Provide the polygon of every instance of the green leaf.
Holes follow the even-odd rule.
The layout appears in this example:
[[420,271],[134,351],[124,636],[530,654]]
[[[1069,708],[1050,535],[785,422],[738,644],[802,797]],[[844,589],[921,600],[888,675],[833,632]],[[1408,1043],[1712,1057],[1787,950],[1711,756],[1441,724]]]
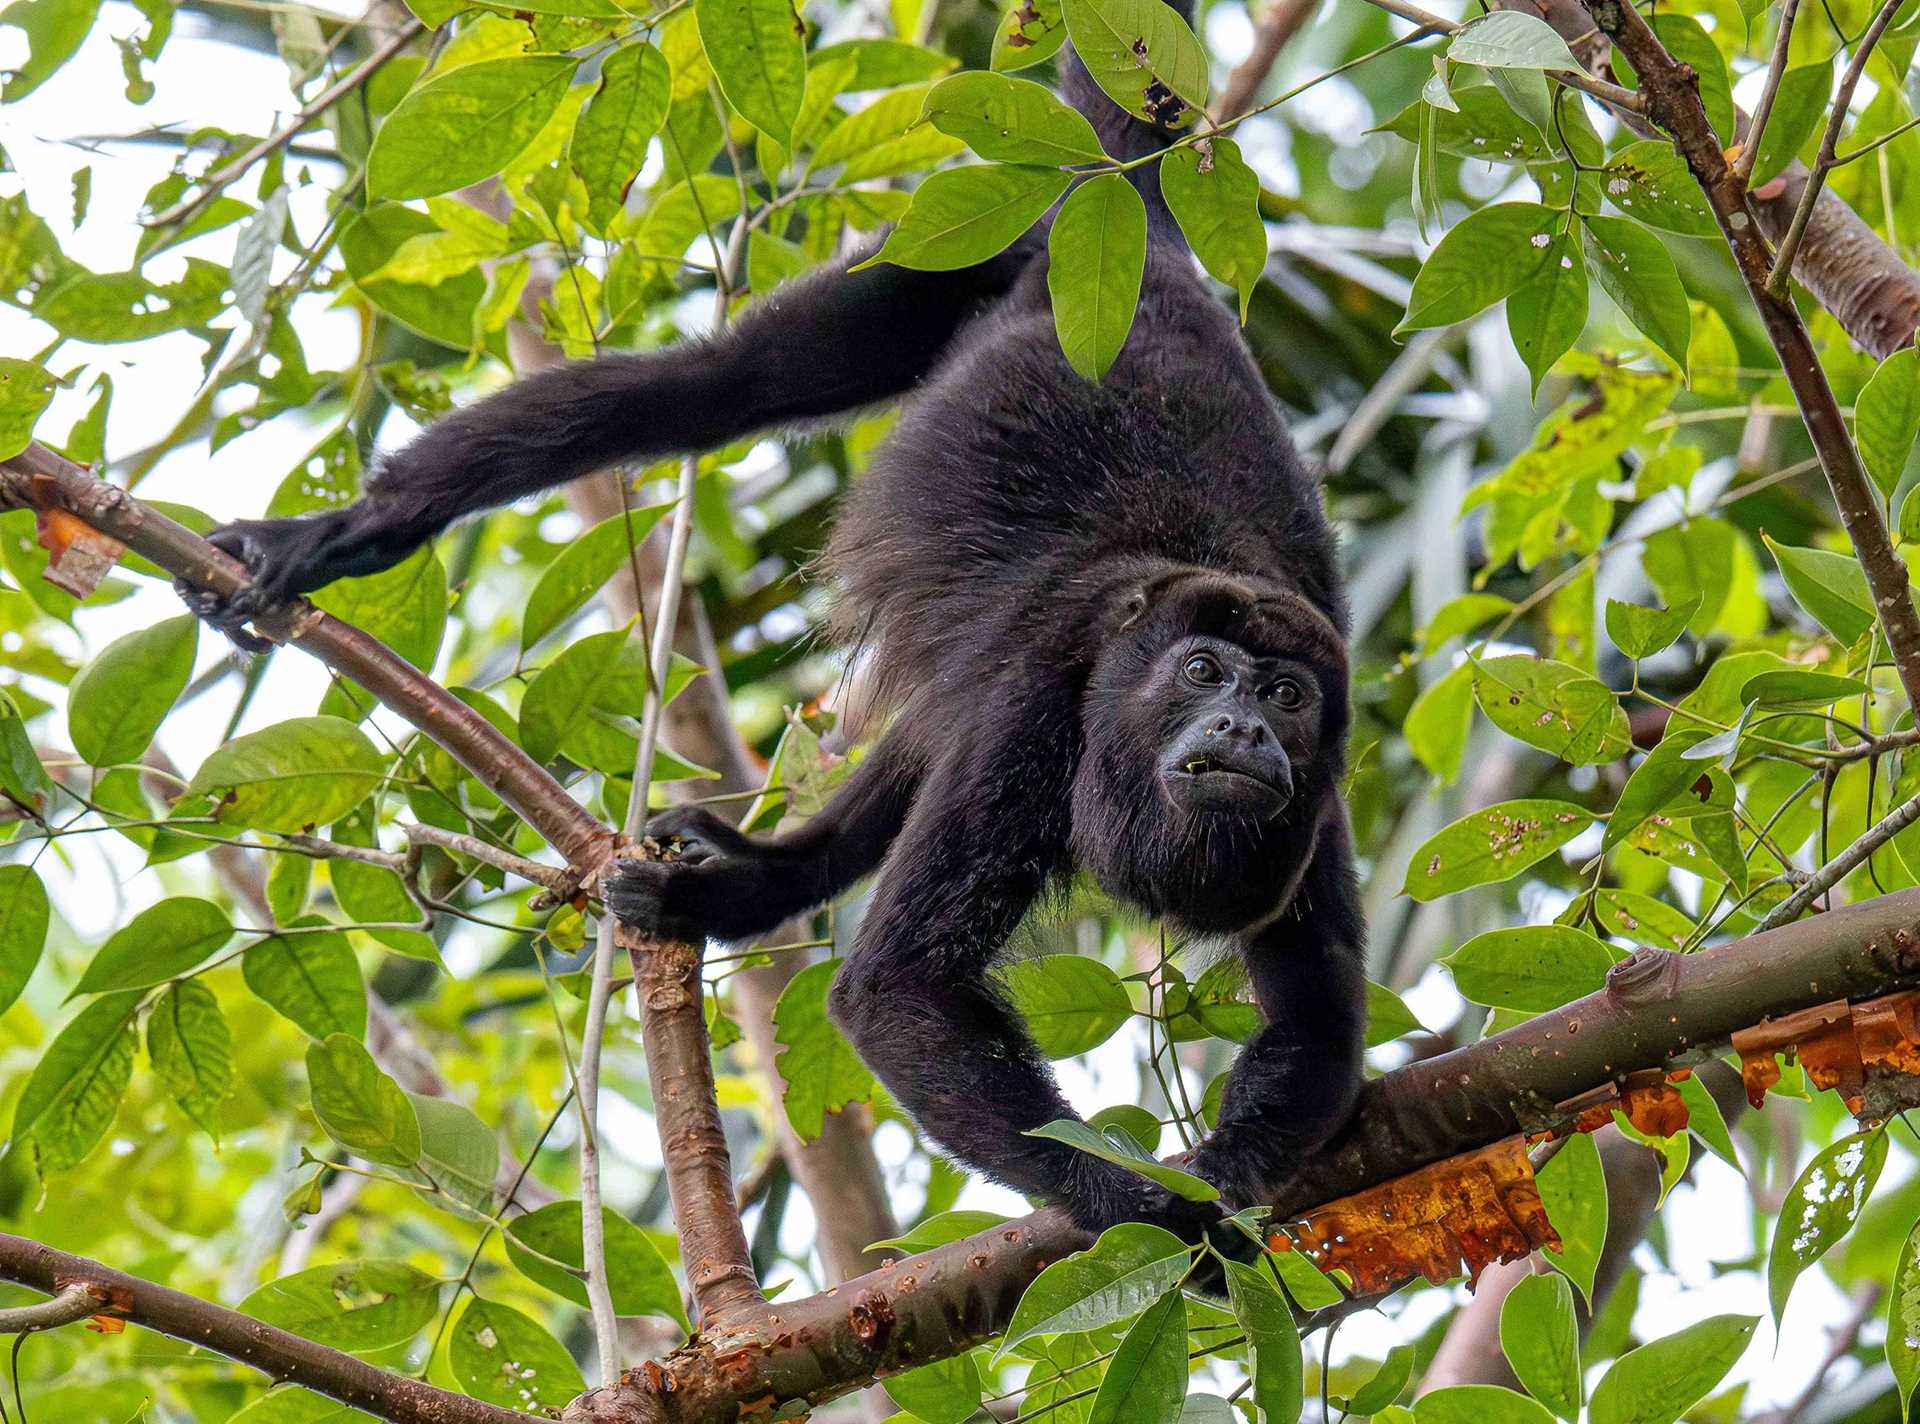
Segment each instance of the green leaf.
[[463,65],[427,81],[409,93],[379,127],[367,160],[367,189],[373,198],[409,199],[447,192],[494,176],[520,155],[547,125],[566,94],[579,61],[567,55],[516,55]]
[[1874,623],[1873,601],[1863,572],[1854,558],[1823,550],[1780,545],[1763,533],[1762,538],[1774,556],[1790,593],[1798,604],[1846,646],[1862,637]]
[[1558,360],[1571,348],[1584,329],[1589,311],[1589,284],[1585,260],[1578,245],[1564,232],[1555,234],[1539,266],[1507,297],[1507,318],[1510,335],[1529,372],[1535,397],[1544,378]]
[[1147,1223],[1127,1222],[1106,1229],[1092,1247],[1047,1266],[1023,1292],[998,1351],[1002,1357],[1027,1338],[1098,1330],[1128,1319],[1171,1290],[1187,1272],[1191,1249],[1169,1231]]
[[1474,689],[1479,706],[1502,731],[1526,744],[1551,753],[1576,766],[1613,761],[1626,754],[1632,745],[1628,720],[1613,691],[1593,677],[1569,665],[1521,653],[1483,660],[1475,664]]
[[1900,481],[1916,438],[1920,433],[1920,352],[1910,345],[1884,359],[1860,392],[1855,405],[1855,428],[1861,459],[1882,493],[1890,497]]
[[1498,68],[1583,70],[1564,40],[1551,26],[1536,16],[1514,11],[1500,11],[1471,20],[1454,33],[1446,54],[1454,62]]
[[1631,322],[1683,370],[1687,368],[1691,322],[1690,307],[1676,267],[1662,240],[1645,226],[1627,219],[1596,216],[1584,219],[1587,253],[1600,283]]
[[1758,674],[1746,682],[1740,692],[1742,702],[1755,702],[1771,706],[1787,705],[1830,706],[1836,702],[1866,695],[1870,689],[1858,679],[1817,672],[1776,671]]
[[1575,837],[1595,819],[1591,813],[1573,803],[1555,800],[1515,800],[1488,807],[1457,820],[1428,839],[1412,856],[1402,893],[1424,902],[1472,886],[1506,881]]
[[583,638],[563,649],[529,684],[521,705],[520,722],[525,749],[539,762],[551,761],[574,730],[588,718],[604,682],[611,677],[630,636],[630,629],[624,627]]
[[793,978],[781,994],[774,1014],[775,1038],[781,1049],[775,1062],[787,1085],[784,1106],[789,1121],[802,1141],[813,1141],[823,1130],[827,1112],[838,1112],[849,1103],[869,1100],[875,1081],[837,1026],[830,1019],[827,1008],[830,987],[842,961],[832,960],[808,966]]
[[1623,841],[1650,817],[1668,808],[1692,786],[1696,797],[1710,791],[1712,785],[1704,767],[1688,755],[1700,741],[1697,735],[1676,734],[1657,745],[1629,775],[1603,833],[1602,848],[1604,853]]
[[1752,186],[1759,187],[1780,174],[1799,154],[1824,116],[1831,98],[1832,70],[1828,62],[1790,68],[1781,79],[1751,175]]
[[1671,1190],[1683,1177],[1691,1158],[1691,1140],[1685,1129],[1670,1135],[1657,1135],[1642,1131],[1617,1107],[1612,1110],[1613,1125],[1623,1137],[1658,1154],[1662,1163],[1660,1187],[1655,1204],[1656,1209],[1663,1204]]
[[237,1307],[242,1313],[336,1349],[360,1353],[403,1344],[436,1318],[441,1283],[402,1260],[370,1259],[311,1268],[260,1286]]
[[1594,898],[1594,911],[1607,932],[1636,944],[1677,951],[1688,941],[1694,928],[1694,922],[1678,910],[1642,893],[1602,888]]
[[490,1212],[500,1161],[499,1143],[493,1131],[471,1110],[447,1099],[409,1093],[419,1124],[423,1148],[417,1169],[446,1195],[474,1211]]
[[102,996],[87,1005],[63,1028],[42,1054],[15,1106],[11,1143],[15,1148],[31,1140],[41,1172],[50,1173],[79,1164],[107,1134],[130,1080],[137,1047],[135,1019],[142,997],[136,990]]
[[411,1101],[392,1079],[380,1070],[362,1044],[345,1033],[336,1033],[309,1045],[306,1058],[314,1114],[327,1134],[341,1146],[373,1162],[400,1167],[412,1167],[421,1159],[422,1143],[419,1120]]
[[0,865],[0,1015],[18,1000],[42,957],[50,922],[50,907],[46,890],[36,871],[28,865]]
[[226,912],[209,901],[191,897],[173,897],[153,905],[113,934],[91,960],[71,996],[146,987],[166,981],[195,967],[228,942],[234,930]]
[[1187,1310],[1183,1293],[1171,1288],[1144,1311],[1122,1339],[1099,1384],[1087,1424],[1157,1424],[1178,1419],[1188,1376]]
[[696,0],[695,8],[701,42],[728,103],[757,128],[791,147],[794,123],[804,103],[807,63],[803,26],[791,0]]
[[1245,161],[1237,144],[1225,136],[1169,150],[1160,165],[1161,193],[1190,246],[1209,274],[1238,292],[1241,323],[1245,325],[1253,289],[1264,271],[1268,253],[1267,233],[1259,209],[1260,178]]
[[367,1416],[354,1408],[296,1386],[289,1385],[276,1388],[234,1414],[228,1424],[362,1424]]
[[1439,152],[1456,157],[1515,164],[1534,164],[1552,161],[1559,156],[1557,148],[1548,145],[1535,124],[1521,117],[1498,89],[1489,84],[1458,89],[1450,95],[1457,108],[1451,111],[1417,100],[1381,127],[1409,142],[1419,143],[1422,125],[1430,122],[1430,146]]
[[1910,1416],[1915,1385],[1920,1382],[1920,1221],[1909,1232],[1901,1248],[1888,1296],[1885,1355],[1896,1382],[1903,1424]]
[[[514,1219],[508,1226],[504,1242],[509,1259],[526,1276],[560,1296],[583,1307],[589,1304],[584,1282],[554,1262],[579,1269],[584,1259],[581,1240],[582,1206],[578,1200],[562,1200]],[[657,1315],[686,1325],[680,1292],[669,1266],[646,1234],[613,1210],[602,1207],[609,1288],[617,1315]]]
[[[389,869],[343,857],[329,861],[328,874],[333,893],[342,910],[353,921],[375,926],[402,925],[419,918],[420,912],[398,873]],[[365,802],[334,822],[331,839],[337,844],[365,849],[378,849],[373,802]],[[376,928],[366,931],[375,941],[398,953],[436,963],[440,960],[438,947],[430,934],[414,928]]]
[[1227,1299],[1233,1303],[1233,1316],[1246,1336],[1246,1364],[1253,1381],[1254,1424],[1299,1424],[1304,1376],[1300,1354],[1300,1330],[1294,1324],[1294,1312],[1266,1271],[1231,1260],[1227,1265]]
[[521,1312],[475,1295],[454,1325],[448,1344],[448,1366],[461,1389],[473,1398],[525,1412],[541,1413],[562,1408],[587,1388],[580,1370],[564,1346],[543,1326]]
[[[1726,59],[1700,22],[1688,14],[1658,13],[1651,17],[1652,29],[1670,55],[1693,69],[1700,98],[1710,123],[1723,144],[1732,143],[1735,130],[1735,107]],[[1634,83],[1630,64],[1622,70],[1623,82]]]
[[1076,50],[1097,84],[1113,101],[1132,114],[1168,129],[1184,128],[1203,113],[1208,95],[1208,69],[1205,51],[1184,18],[1161,0],[1062,0],[1067,29]]
[[1721,1314],[1620,1355],[1594,1389],[1589,1410],[1590,1424],[1672,1424],[1706,1396],[1747,1349],[1758,1317]]
[[1449,785],[1459,774],[1470,733],[1473,698],[1473,664],[1464,660],[1423,691],[1409,709],[1402,728],[1409,750],[1434,775]]
[[1578,1287],[1591,1308],[1594,1278],[1607,1233],[1608,1189],[1593,1135],[1577,1132],[1537,1175],[1537,1182],[1548,1219],[1561,1239],[1561,1248],[1545,1247],[1542,1257]]
[[[0,357],[0,459],[10,458],[24,450],[30,442],[37,419],[49,404],[61,382],[36,363],[15,358]],[[36,0],[44,5],[48,0]]]
[[1592,935],[1565,925],[1533,925],[1483,932],[1440,961],[1450,968],[1457,990],[1471,1002],[1526,1013],[1541,1013],[1601,989],[1616,954]]
[[411,330],[450,348],[466,352],[472,342],[476,311],[487,291],[488,282],[477,269],[444,279],[436,286],[424,286],[377,277],[407,241],[442,231],[430,216],[396,203],[374,203],[341,231],[340,253],[360,292],[373,304]]
[[1583,1400],[1578,1329],[1571,1287],[1561,1274],[1527,1275],[1518,1282],[1503,1304],[1500,1319],[1500,1344],[1516,1378],[1529,1393],[1568,1424],[1576,1424]]
[[1076,371],[1094,382],[1103,379],[1123,348],[1137,309],[1145,259],[1147,222],[1144,202],[1125,176],[1111,172],[1084,182],[1071,193],[1054,223],[1049,238],[1048,284],[1060,347]]
[[916,1225],[904,1235],[872,1243],[866,1250],[894,1249],[907,1254],[923,1252],[1004,1224],[1009,1219],[998,1213],[980,1210],[950,1210],[934,1214]]
[[632,552],[673,505],[668,502],[616,514],[575,539],[543,570],[527,602],[522,620],[521,647],[528,650],[580,608],[627,564]]
[[[309,595],[314,605],[381,641],[414,667],[430,674],[443,637],[447,616],[446,574],[431,545],[421,547],[396,566],[371,575],[339,580]],[[320,706],[321,713],[354,720],[373,711],[377,700],[353,683],[335,683]]]
[[0,87],[0,103],[12,103],[27,97],[76,54],[90,31],[99,10],[99,0],[19,0],[0,11],[0,24],[16,27],[25,33],[29,51],[26,60],[8,72],[4,87]]
[[1024,164],[1065,165],[1101,161],[1106,157],[1090,123],[1041,84],[986,71],[970,71],[951,76],[933,87],[927,98],[924,115],[940,131],[965,142],[981,159]]
[[588,190],[590,221],[603,232],[623,208],[628,190],[643,166],[648,148],[664,121],[671,101],[671,76],[666,59],[654,45],[643,40],[625,44],[607,56],[594,94],[577,120],[570,141],[569,160]]
[[[345,934],[333,931],[273,935],[250,946],[241,958],[242,975],[250,991],[312,1038],[323,1039],[337,1033],[363,1040],[367,1024],[366,990],[358,962]],[[312,930],[327,923],[316,915],[293,921],[293,929]]]
[[70,685],[68,711],[69,729],[75,750],[92,766],[138,762],[192,674],[197,644],[198,619],[188,615],[162,621],[118,638],[92,659]]
[[1393,1041],[1409,1033],[1426,1031],[1424,1026],[1398,995],[1384,985],[1369,980],[1366,986],[1367,1010],[1366,1045],[1371,1048]]
[[1824,1149],[1811,1160],[1792,1185],[1781,1207],[1768,1260],[1769,1300],[1776,1326],[1781,1319],[1792,1289],[1801,1274],[1847,1234],[1864,1207],[1884,1165],[1887,1153],[1887,1133],[1876,1128],[1846,1137]]
[[995,165],[945,169],[930,176],[914,194],[913,203],[874,259],[920,270],[952,270],[976,264],[1000,252],[1026,232],[1065,191],[1073,176],[1056,169],[1027,166]]
[[1686,629],[1700,607],[1701,600],[1696,597],[1674,609],[1652,609],[1612,599],[1606,600],[1605,619],[1608,635],[1621,652],[1632,659],[1639,660],[1653,655],[1672,645]]
[[973,1353],[964,1353],[892,1376],[884,1381],[884,1389],[893,1402],[925,1424],[963,1424],[979,1410],[985,1386]]
[[1411,1376],[1414,1360],[1414,1351],[1411,1345],[1394,1346],[1375,1373],[1355,1391],[1348,1403],[1349,1412],[1357,1416],[1374,1416],[1392,1406],[1404,1391]]
[[1061,13],[1059,0],[1009,0],[996,28],[991,49],[990,64],[995,71],[1007,71],[1025,68],[1052,58],[1067,38],[1065,19]]
[[317,716],[289,720],[227,742],[204,761],[188,787],[185,795],[214,797],[216,818],[229,825],[290,833],[333,822],[363,800],[385,775],[386,760],[361,730],[342,718]]
[[219,1141],[219,1109],[232,1092],[234,1075],[231,1032],[214,993],[196,979],[170,985],[154,1005],[147,1023],[148,1054],[157,1075],[186,1115]]
[[1125,987],[1113,970],[1096,960],[1077,954],[1058,954],[1011,961],[997,972],[1007,998],[1025,1023],[1037,1046],[1050,1059],[1068,1058],[1086,1052],[1106,1041],[1132,1015],[1132,1006]]
[[1602,187],[1609,201],[1629,215],[1653,227],[1688,236],[1719,237],[1719,227],[1685,163],[1667,141],[1647,140],[1629,145],[1614,156],[1605,167]]
[[1434,1390],[1421,1396],[1414,1404],[1413,1417],[1417,1424],[1550,1424],[1553,1417],[1541,1404],[1513,1390],[1493,1385],[1461,1385]]
[[1416,275],[1407,311],[1395,333],[1448,325],[1471,318],[1516,290],[1547,264],[1557,226],[1565,219],[1562,212],[1535,203],[1512,202],[1492,205],[1476,210],[1449,229]]
[[1024,1136],[1056,1141],[1105,1161],[1124,1167],[1159,1184],[1186,1200],[1205,1202],[1219,1200],[1219,1190],[1201,1177],[1161,1163],[1143,1150],[1131,1137],[1123,1134],[1104,1134],[1076,1119],[1060,1119],[1039,1128],[1025,1131]]

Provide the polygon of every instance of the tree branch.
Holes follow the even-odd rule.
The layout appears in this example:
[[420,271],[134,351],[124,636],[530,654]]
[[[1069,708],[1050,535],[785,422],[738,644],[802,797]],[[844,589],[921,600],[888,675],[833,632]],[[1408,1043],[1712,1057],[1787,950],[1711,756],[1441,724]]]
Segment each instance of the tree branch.
[[1313,17],[1319,8],[1320,0],[1272,0],[1256,25],[1253,44],[1248,56],[1230,72],[1215,107],[1217,122],[1238,116],[1253,103],[1282,51]]
[[210,1350],[280,1381],[294,1383],[397,1424],[535,1424],[532,1417],[434,1387],[417,1380],[376,1368],[356,1358],[239,1313],[18,1236],[0,1233],[0,1278],[66,1301],[77,1288],[85,1291],[92,1305],[85,1315],[111,1315]]
[[[359,684],[442,746],[544,837],[570,864],[584,872],[597,872],[614,845],[615,835],[586,812],[546,770],[480,716],[374,638],[302,601],[268,621],[265,630],[278,641],[288,641]],[[246,567],[191,531],[37,443],[0,465],[0,507],[62,508],[177,576],[219,594],[232,594],[248,582]]]
[[1771,259],[1747,204],[1747,190],[1729,164],[1703,108],[1694,71],[1672,58],[1633,5],[1622,0],[1581,0],[1596,23],[1633,65],[1652,120],[1670,135],[1708,201],[1774,347],[1832,491],[1836,507],[1867,580],[1909,703],[1920,708],[1920,616],[1911,597],[1908,568],[1893,548],[1875,491],[1862,465],[1839,406],[1800,314],[1789,298],[1770,289]]
[[[1731,1034],[1764,1018],[1839,999],[1875,996],[1920,981],[1920,891],[1907,891],[1687,955],[1644,950],[1615,966],[1605,989],[1490,1038],[1387,1074],[1367,1084],[1353,1122],[1277,1194],[1274,1209],[1281,1219],[1468,1150],[1563,1122],[1557,1105],[1636,1071],[1696,1061],[1723,1047]],[[704,1335],[620,1386],[581,1397],[564,1417],[573,1424],[731,1424],[745,1404],[817,1406],[870,1380],[956,1354],[1002,1331],[1023,1288],[1041,1268],[1089,1242],[1062,1214],[1047,1210],[895,1263],[804,1301],[774,1302],[756,1319],[739,1319],[717,1338]]]

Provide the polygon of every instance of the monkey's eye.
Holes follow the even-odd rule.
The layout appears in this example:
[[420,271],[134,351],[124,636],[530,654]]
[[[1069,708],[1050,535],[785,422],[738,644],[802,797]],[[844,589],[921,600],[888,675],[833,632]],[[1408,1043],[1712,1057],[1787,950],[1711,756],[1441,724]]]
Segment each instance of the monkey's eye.
[[1306,690],[1292,678],[1283,678],[1276,682],[1268,691],[1268,699],[1284,710],[1297,710],[1307,702]]
[[1205,653],[1196,653],[1186,661],[1183,671],[1188,681],[1199,687],[1213,687],[1221,685],[1226,678],[1219,663],[1212,655]]

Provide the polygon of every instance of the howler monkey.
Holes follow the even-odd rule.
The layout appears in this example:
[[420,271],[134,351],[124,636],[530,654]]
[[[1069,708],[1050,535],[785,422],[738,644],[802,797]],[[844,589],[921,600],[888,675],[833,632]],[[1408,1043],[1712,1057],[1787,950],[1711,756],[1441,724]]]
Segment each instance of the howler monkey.
[[[1034,900],[1078,866],[1114,895],[1190,933],[1227,939],[1243,959],[1266,1024],[1240,1054],[1194,1166],[1236,1207],[1257,1202],[1342,1123],[1357,1096],[1364,1013],[1361,923],[1340,781],[1349,715],[1344,600],[1318,487],[1301,464],[1230,314],[1207,290],[1159,193],[1154,164],[1131,170],[1149,207],[1150,236],[1140,308],[1123,352],[1100,385],[1077,376],[1060,353],[1047,293],[1046,220],[1001,255],[964,271],[848,270],[869,253],[780,287],[713,339],[551,369],[442,419],[386,463],[356,504],[295,519],[232,523],[213,539],[252,567],[253,585],[226,603],[196,595],[197,610],[244,639],[247,617],[335,579],[387,568],[458,518],[616,463],[695,451],[905,396],[898,427],[847,499],[828,548],[840,632],[868,655],[891,724],[828,807],[790,835],[746,836],[702,809],[656,816],[651,831],[682,842],[677,863],[626,863],[604,890],[610,910],[632,926],[678,938],[747,938],[882,872],[830,999],[833,1014],[869,1066],[931,1137],[966,1163],[1017,1189],[1061,1202],[1083,1228],[1152,1219],[1195,1239],[1220,1213],[1028,1130],[1072,1115],[1044,1060],[988,973]],[[1170,136],[1112,105],[1069,53],[1064,87],[1115,157],[1144,156]]]

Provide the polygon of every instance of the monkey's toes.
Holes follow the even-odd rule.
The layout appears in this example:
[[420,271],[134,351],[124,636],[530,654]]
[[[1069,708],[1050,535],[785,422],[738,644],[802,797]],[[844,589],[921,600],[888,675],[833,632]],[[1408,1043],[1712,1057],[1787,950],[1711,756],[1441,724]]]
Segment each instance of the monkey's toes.
[[655,937],[685,941],[705,938],[699,928],[683,916],[673,914],[668,911],[668,885],[681,868],[671,864],[622,860],[615,863],[614,872],[603,881],[602,898],[609,912],[629,929]]

